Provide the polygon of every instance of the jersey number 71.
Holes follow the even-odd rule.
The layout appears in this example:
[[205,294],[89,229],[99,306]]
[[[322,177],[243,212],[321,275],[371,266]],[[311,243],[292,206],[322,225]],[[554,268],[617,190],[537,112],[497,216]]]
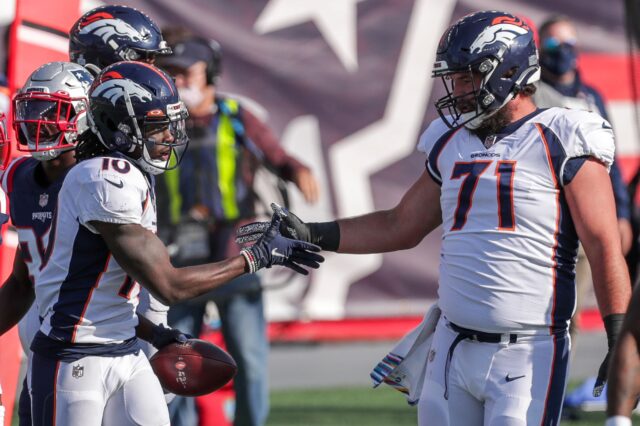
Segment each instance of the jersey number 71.
[[[466,222],[468,213],[471,207],[474,193],[476,189],[480,176],[487,170],[492,161],[475,161],[471,162],[456,162],[452,172],[451,179],[464,178],[459,190],[457,205],[454,216],[454,221],[450,231],[462,230]],[[510,161],[502,160],[497,162],[495,170],[497,191],[496,195],[497,203],[498,229],[506,231],[515,229],[515,215],[513,199],[513,184],[516,166],[516,161]]]

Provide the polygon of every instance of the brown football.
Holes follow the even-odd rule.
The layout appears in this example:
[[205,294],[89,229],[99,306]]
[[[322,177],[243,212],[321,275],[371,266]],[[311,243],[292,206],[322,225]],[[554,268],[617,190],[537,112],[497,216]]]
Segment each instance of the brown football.
[[232,379],[237,371],[237,365],[231,356],[221,348],[207,341],[196,339],[190,339],[183,343],[172,343],[162,348],[150,358],[151,365],[160,382],[164,389],[178,395],[187,396],[198,396],[207,394],[219,389]]

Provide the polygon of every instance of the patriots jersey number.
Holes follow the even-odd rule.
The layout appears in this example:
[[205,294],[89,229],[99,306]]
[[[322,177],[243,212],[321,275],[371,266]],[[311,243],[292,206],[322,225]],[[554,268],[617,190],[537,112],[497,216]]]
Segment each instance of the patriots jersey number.
[[[454,215],[454,221],[450,231],[462,230],[467,220],[467,216],[471,207],[474,194],[480,177],[488,168],[492,161],[475,161],[471,162],[456,162],[452,172],[451,179],[457,179],[464,178],[460,187],[456,209]],[[498,161],[495,170],[497,190],[497,203],[498,225],[498,230],[515,230],[515,215],[513,199],[513,184],[516,165],[516,161]]]

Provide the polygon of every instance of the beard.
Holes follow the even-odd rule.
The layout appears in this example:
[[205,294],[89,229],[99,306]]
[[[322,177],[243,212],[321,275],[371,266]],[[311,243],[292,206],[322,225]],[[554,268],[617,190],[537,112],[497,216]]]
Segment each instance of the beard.
[[499,133],[504,128],[511,123],[513,119],[513,115],[511,110],[505,106],[501,108],[493,115],[485,119],[479,127],[470,131],[482,140],[483,140],[486,136]]

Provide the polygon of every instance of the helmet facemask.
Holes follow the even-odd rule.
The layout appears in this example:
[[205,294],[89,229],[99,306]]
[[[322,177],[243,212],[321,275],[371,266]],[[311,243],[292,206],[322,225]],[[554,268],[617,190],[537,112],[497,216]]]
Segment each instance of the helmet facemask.
[[[482,125],[483,121],[492,116],[512,99],[518,89],[511,91],[503,100],[498,100],[491,92],[489,85],[491,81],[496,79],[494,74],[498,69],[499,61],[490,59],[486,59],[477,66],[469,66],[462,70],[433,71],[433,76],[441,78],[447,94],[436,102],[436,107],[443,121],[452,129],[464,126],[470,129],[477,129]],[[452,75],[467,72],[472,83],[472,91],[454,96],[454,83]],[[503,77],[509,78],[512,72],[510,69]],[[478,75],[482,76],[477,84]]]
[[125,46],[122,46],[116,50],[116,54],[124,60],[127,61],[138,61],[150,64],[154,64],[156,57],[170,55],[172,52],[166,41],[162,40],[159,44],[158,48],[150,50]]
[[6,122],[6,118],[5,114],[0,112],[0,151],[1,155],[0,164],[0,170],[5,170],[10,160],[11,152],[11,146],[7,127]]
[[43,91],[30,91],[25,93],[18,94],[14,99],[14,111],[13,123],[17,138],[17,147],[19,151],[28,152],[39,161],[46,161],[54,159],[64,152],[74,149],[79,135],[88,129],[86,118],[86,112],[88,108],[88,102],[86,97],[73,98],[66,92],[47,93]]
[[[181,101],[179,104],[167,106],[168,110],[174,109],[175,113],[166,115],[159,110],[150,111],[142,125],[143,142],[141,145],[142,151],[140,159],[137,160],[139,165],[146,171],[154,175],[176,168],[181,161],[188,144],[188,139],[186,131],[186,119],[188,115],[187,111]],[[167,132],[171,136],[168,142],[166,138]],[[154,112],[161,117],[153,117]]]

